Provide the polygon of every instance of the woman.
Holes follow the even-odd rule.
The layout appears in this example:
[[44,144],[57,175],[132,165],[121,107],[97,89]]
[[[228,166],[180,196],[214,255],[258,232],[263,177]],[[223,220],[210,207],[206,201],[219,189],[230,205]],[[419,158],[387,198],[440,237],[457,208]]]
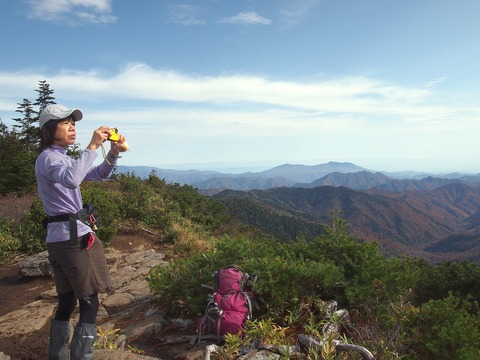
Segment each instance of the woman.
[[[111,147],[104,161],[99,166],[92,166],[97,156],[96,150],[108,139],[112,132],[109,127],[103,126],[95,130],[89,144],[76,161],[67,155],[67,147],[75,143],[76,137],[76,123],[82,119],[83,115],[79,109],[70,109],[58,104],[52,104],[42,110],[39,117],[41,135],[40,152],[35,165],[35,171],[38,184],[38,193],[48,217],[43,221],[47,231],[46,239],[48,252],[54,275],[56,290],[58,294],[58,306],[51,327],[48,351],[48,359],[93,359],[93,343],[96,337],[96,318],[99,305],[98,293],[106,291],[112,284],[108,271],[102,244],[85,219],[93,220],[83,207],[80,186],[83,180],[99,181],[107,179],[117,162],[119,152],[126,143],[124,136],[120,136],[117,142],[111,142]],[[68,342],[70,334],[70,318],[79,301],[80,317],[73,334],[70,356],[68,349]]]

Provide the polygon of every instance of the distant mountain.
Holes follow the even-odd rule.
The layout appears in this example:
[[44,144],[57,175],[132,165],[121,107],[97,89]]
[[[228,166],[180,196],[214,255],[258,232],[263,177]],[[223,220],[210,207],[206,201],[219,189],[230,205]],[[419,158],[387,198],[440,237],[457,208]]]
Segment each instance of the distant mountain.
[[155,167],[141,166],[127,166],[119,165],[116,169],[116,173],[128,173],[133,174],[141,178],[147,178],[151,173],[155,173],[160,178],[170,183],[189,184],[206,180],[211,178],[218,177],[222,173],[214,171],[185,170],[180,170],[164,169]]
[[[330,224],[331,212],[341,212],[350,225],[353,237],[365,241],[377,241],[386,253],[402,252],[432,260],[436,260],[450,256],[456,259],[464,259],[469,255],[464,252],[458,253],[459,246],[453,247],[449,250],[447,238],[454,236],[461,238],[476,238],[471,229],[472,216],[478,215],[480,204],[480,189],[458,182],[454,182],[429,191],[408,191],[401,193],[372,193],[354,190],[344,187],[325,186],[312,188],[279,188],[262,191],[256,190],[247,192],[226,190],[214,197],[224,202],[242,222],[253,225],[286,241],[293,241],[299,236],[318,236],[323,226]],[[439,255],[438,248],[442,250],[446,250]]]
[[191,185],[204,194],[212,195],[227,189],[247,191],[256,189],[263,190],[280,187],[300,187],[311,188],[319,186],[342,186],[357,190],[370,189],[378,189],[391,192],[403,192],[409,190],[431,190],[446,184],[459,181],[480,186],[480,175],[472,175],[450,174],[446,177],[425,176],[421,178],[405,178],[391,177],[379,172],[369,170],[347,162],[329,162],[329,163],[311,166],[286,164],[267,170],[259,172],[247,172],[239,174],[226,174],[215,171],[183,170],[175,170],[141,166],[118,166],[117,172],[134,174],[142,178],[146,178],[153,172],[159,177],[170,183],[175,183]]
[[418,190],[422,191],[429,190],[433,190],[444,185],[460,181],[455,179],[450,179],[438,178],[429,176],[424,178],[420,180],[414,179],[390,179],[392,180],[383,184],[379,184],[376,188],[388,191],[395,192],[401,192],[413,190]]
[[366,171],[368,170],[348,162],[327,162],[329,163],[309,166],[305,165],[284,164],[265,171],[259,172],[256,174],[265,177],[282,177],[296,182],[297,183],[308,183],[318,179],[326,175],[334,172],[341,173],[353,173],[362,171]]
[[442,258],[442,260],[455,261],[468,261],[480,265],[480,233],[463,233],[461,234],[453,234],[442,240],[430,246],[424,247],[426,252],[434,255],[434,259]]
[[357,190],[367,189],[387,184],[394,180],[379,172],[375,173],[367,171],[360,171],[353,173],[345,173],[333,172],[326,175],[319,179],[307,184],[297,184],[296,187],[300,187],[311,188],[321,186],[342,186]]
[[226,174],[214,171],[182,170],[161,169],[156,167],[134,166],[117,166],[117,173],[130,173],[145,179],[154,171],[158,177],[170,183],[177,183],[190,185],[202,190],[210,190],[215,189],[219,191],[226,189],[242,190],[263,189],[286,186],[292,186],[298,182],[307,183],[333,172],[344,173],[350,173],[358,171],[367,171],[365,169],[350,163],[328,162],[330,163],[311,166],[286,164],[267,170],[259,172],[249,172],[238,174]]
[[194,182],[190,185],[198,189],[207,190],[215,190],[222,191],[225,189],[233,189],[246,191],[256,189],[264,190],[266,189],[287,186],[285,187],[293,186],[296,182],[280,177],[273,178],[251,175],[253,176],[230,176],[216,177],[199,182]]

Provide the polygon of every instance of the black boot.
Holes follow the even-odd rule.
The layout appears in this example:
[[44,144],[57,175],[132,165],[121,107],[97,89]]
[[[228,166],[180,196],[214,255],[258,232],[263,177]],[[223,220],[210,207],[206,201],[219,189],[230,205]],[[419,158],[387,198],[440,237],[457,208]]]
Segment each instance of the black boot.
[[78,323],[75,328],[73,335],[70,356],[72,360],[89,360],[93,359],[93,345],[97,335],[96,330],[96,326],[93,324],[82,323]]
[[70,334],[70,323],[67,321],[61,321],[53,320],[51,326],[50,332],[50,336],[48,348],[48,360],[70,360],[68,345],[69,338]]

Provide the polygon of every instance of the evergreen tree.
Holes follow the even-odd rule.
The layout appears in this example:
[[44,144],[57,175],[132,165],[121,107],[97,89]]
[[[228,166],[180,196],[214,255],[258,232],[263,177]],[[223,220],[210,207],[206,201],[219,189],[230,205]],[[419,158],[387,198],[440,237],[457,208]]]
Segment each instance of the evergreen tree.
[[[38,123],[40,111],[50,104],[55,104],[53,95],[54,91],[50,89],[50,85],[45,80],[41,80],[37,89],[38,97],[34,103],[28,99],[24,98],[22,102],[18,104],[16,112],[21,114],[21,117],[11,119],[17,123],[13,125],[13,130],[10,132],[7,126],[0,119],[0,175],[0,194],[13,193],[21,193],[29,191],[33,189],[35,184],[34,167],[40,140],[39,127]],[[38,111],[34,108],[38,105]]]
[[6,124],[1,120],[1,117],[0,119],[0,138],[4,137],[8,135],[8,128]]
[[18,107],[15,111],[22,114],[22,117],[16,118],[12,118],[12,120],[18,123],[12,126],[18,129],[18,135],[19,139],[27,150],[35,151],[38,147],[39,143],[39,128],[37,123],[38,119],[38,112],[34,110],[33,105],[31,101],[27,99],[23,99],[23,103],[18,103]]
[[26,193],[34,189],[36,181],[34,173],[34,164],[36,156],[36,152],[26,148],[23,141],[19,138],[15,130],[9,131],[6,125],[0,119],[0,196],[9,193],[15,193],[19,194]]
[[39,106],[39,108],[38,113],[42,110],[47,106],[51,104],[55,104],[55,99],[53,96],[54,90],[50,90],[50,85],[45,81],[47,80],[40,80],[38,89],[34,90],[38,93],[38,96],[35,103],[33,104]]
[[[39,83],[38,89],[34,90],[39,94],[36,100],[33,104],[29,99],[24,98],[22,103],[18,103],[17,110],[15,111],[23,115],[21,117],[11,119],[17,123],[14,128],[18,129],[18,135],[19,139],[23,144],[26,150],[35,151],[38,149],[40,139],[39,134],[39,127],[38,122],[40,111],[50,104],[55,104],[53,95],[54,91],[50,89],[50,85],[45,80],[41,80]],[[38,106],[38,111],[34,109],[34,106]]]

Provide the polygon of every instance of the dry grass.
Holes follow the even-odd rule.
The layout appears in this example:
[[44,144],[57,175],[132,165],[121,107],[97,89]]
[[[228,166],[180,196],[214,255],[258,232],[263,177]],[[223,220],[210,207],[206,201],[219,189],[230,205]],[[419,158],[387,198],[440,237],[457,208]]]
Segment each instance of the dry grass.
[[174,222],[171,227],[172,231],[174,235],[175,251],[180,254],[187,255],[204,252],[209,250],[213,247],[213,243],[207,234],[198,226],[192,223],[190,220],[182,219],[181,223]]
[[28,212],[32,203],[37,197],[37,195],[33,193],[19,196],[8,194],[0,197],[0,219],[6,219],[10,222],[12,222],[14,226],[18,226],[22,217]]

